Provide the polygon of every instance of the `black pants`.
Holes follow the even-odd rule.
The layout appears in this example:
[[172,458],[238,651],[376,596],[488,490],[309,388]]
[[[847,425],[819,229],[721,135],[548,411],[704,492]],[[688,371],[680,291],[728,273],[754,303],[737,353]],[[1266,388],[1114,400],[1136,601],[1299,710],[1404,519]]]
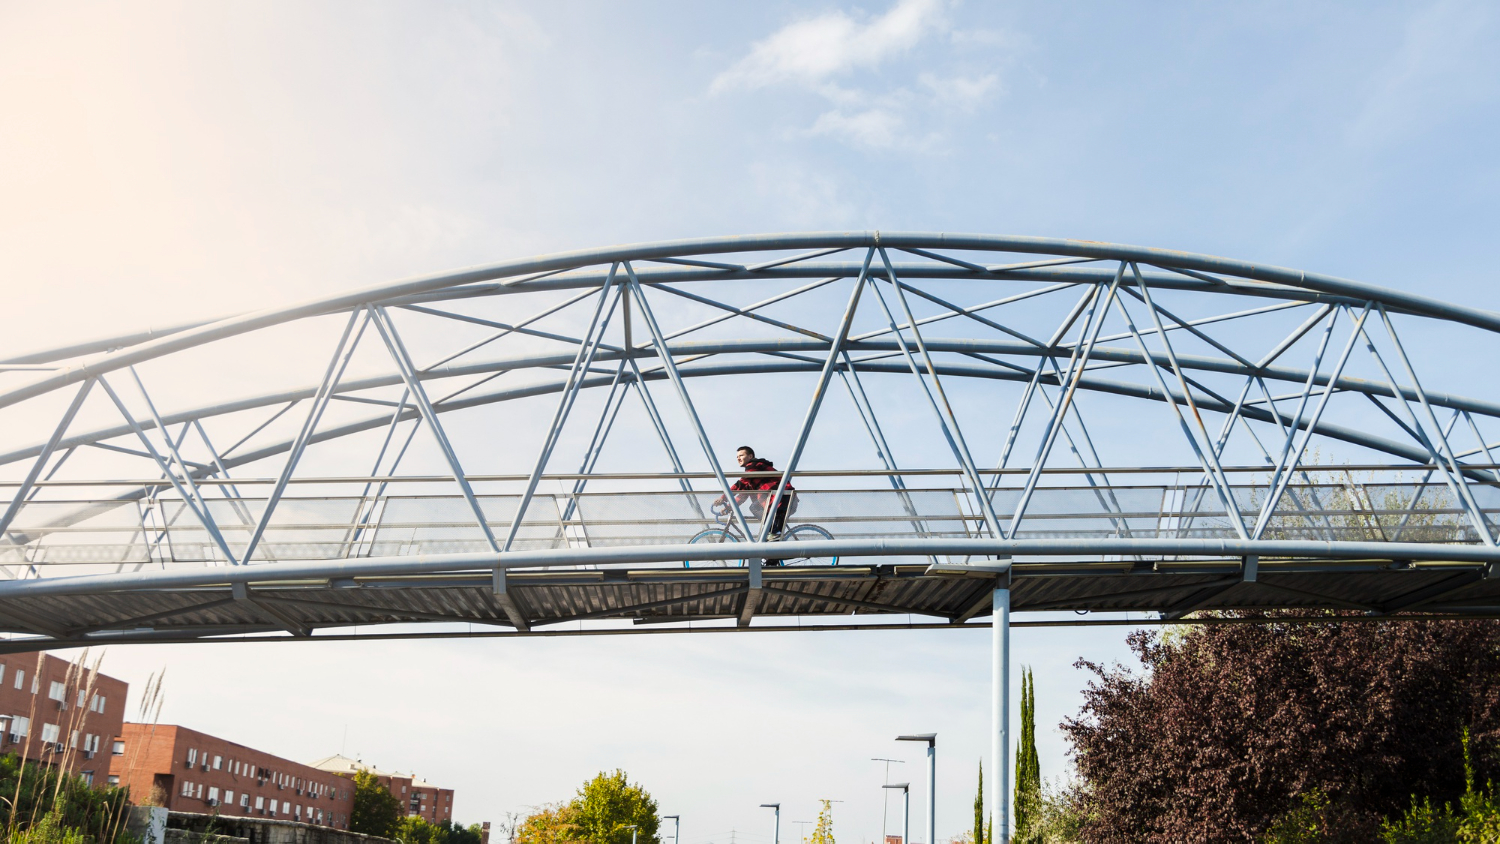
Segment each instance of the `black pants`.
[[[789,500],[784,498],[778,507],[775,516],[772,520],[770,534],[778,534],[783,531],[789,510]],[[752,517],[758,521],[764,518],[765,511],[764,505],[754,501],[751,505]]]

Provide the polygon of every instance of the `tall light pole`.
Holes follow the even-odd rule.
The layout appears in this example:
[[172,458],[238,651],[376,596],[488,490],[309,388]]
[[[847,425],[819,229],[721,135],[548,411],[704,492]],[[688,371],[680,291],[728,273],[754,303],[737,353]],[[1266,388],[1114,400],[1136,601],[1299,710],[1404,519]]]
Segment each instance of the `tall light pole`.
[[779,816],[780,804],[779,803],[773,803],[759,804],[764,808],[773,808],[775,816],[773,834],[773,844],[779,844]]
[[674,820],[674,837],[673,844],[681,844],[680,839],[680,815],[667,815],[662,818]]
[[[870,761],[879,761],[885,763],[885,772],[882,782],[885,783],[889,781],[889,767],[891,763],[904,764],[904,760],[900,760],[880,757],[874,757]],[[881,844],[884,844],[888,811],[888,803],[887,796],[883,791],[882,816],[882,831]]]
[[632,832],[632,844],[637,844],[637,836],[638,828],[636,824],[632,824],[621,827],[621,828],[630,829]]
[[901,783],[899,784],[889,784],[883,785],[883,789],[901,789],[903,796],[903,805],[902,844],[910,844],[909,831],[909,783]]
[[936,844],[935,827],[935,733],[898,736],[896,741],[916,741],[925,742],[927,746],[927,761],[928,783],[927,840],[924,844]]

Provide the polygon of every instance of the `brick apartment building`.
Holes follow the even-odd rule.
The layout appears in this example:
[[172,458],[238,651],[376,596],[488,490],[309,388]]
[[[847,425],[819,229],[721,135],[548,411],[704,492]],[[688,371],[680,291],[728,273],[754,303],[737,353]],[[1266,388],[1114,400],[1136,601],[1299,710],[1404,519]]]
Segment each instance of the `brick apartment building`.
[[15,753],[27,759],[59,767],[82,776],[88,783],[102,785],[110,770],[113,754],[119,752],[118,739],[122,732],[128,685],[123,681],[100,673],[90,677],[88,671],[53,655],[14,654],[0,657],[0,753]]
[[130,787],[133,798],[138,801],[152,794],[170,811],[202,813],[287,820],[347,830],[353,801],[353,785],[343,777],[180,726],[127,723],[111,769],[111,780]]
[[414,774],[403,774],[379,770],[360,761],[340,755],[333,755],[311,763],[312,768],[352,779],[357,772],[367,771],[377,776],[380,782],[399,800],[406,815],[418,817],[430,823],[437,823],[452,820],[453,800],[454,792],[417,778]]

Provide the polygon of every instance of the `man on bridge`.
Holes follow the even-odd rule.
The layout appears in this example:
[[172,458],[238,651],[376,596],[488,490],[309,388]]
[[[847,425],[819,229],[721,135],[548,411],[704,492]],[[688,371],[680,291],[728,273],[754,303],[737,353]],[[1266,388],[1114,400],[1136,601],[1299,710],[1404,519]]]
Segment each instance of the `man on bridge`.
[[[762,518],[774,495],[778,485],[782,482],[783,475],[757,477],[741,476],[730,489],[747,494],[734,496],[736,503],[745,504],[748,500],[752,517],[758,520]],[[756,457],[754,450],[749,446],[741,446],[736,453],[737,462],[746,472],[753,473],[776,472],[775,468],[771,461]],[[778,536],[782,531],[791,506],[794,489],[788,482],[771,525],[771,538]],[[718,513],[721,507],[727,507],[727,500],[723,495],[713,503],[713,509]]]

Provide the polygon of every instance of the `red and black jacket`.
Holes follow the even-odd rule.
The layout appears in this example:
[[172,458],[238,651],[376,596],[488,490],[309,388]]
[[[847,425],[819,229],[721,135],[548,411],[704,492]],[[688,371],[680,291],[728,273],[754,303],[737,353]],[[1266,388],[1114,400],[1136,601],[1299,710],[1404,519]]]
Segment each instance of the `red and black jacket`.
[[[741,477],[730,488],[737,492],[766,492],[759,496],[735,495],[736,501],[742,503],[748,498],[757,498],[762,507],[767,506],[783,476]],[[776,472],[774,465],[768,460],[760,458],[753,458],[743,465],[743,470],[747,472]],[[794,487],[788,483],[779,509],[786,507]]]

